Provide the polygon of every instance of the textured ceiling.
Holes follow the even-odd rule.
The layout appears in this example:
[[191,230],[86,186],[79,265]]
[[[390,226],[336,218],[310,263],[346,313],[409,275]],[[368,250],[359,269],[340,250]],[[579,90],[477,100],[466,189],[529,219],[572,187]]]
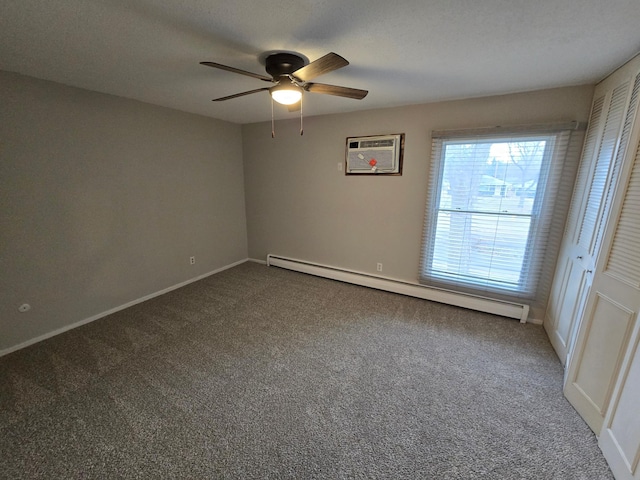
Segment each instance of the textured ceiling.
[[[164,0],[0,0],[0,69],[240,123],[270,120],[271,102],[265,92],[214,104],[210,99],[265,86],[260,80],[198,65],[200,61],[213,61],[262,74],[261,53],[276,50],[297,51],[312,61],[333,50],[351,62],[349,66],[315,79],[319,82],[370,90],[369,95],[362,101],[309,93],[305,94],[304,114],[314,115],[525,91],[561,86],[595,83],[640,51],[640,0],[410,0],[395,2],[376,0],[272,0],[268,1]],[[276,119],[297,116],[276,104]]]

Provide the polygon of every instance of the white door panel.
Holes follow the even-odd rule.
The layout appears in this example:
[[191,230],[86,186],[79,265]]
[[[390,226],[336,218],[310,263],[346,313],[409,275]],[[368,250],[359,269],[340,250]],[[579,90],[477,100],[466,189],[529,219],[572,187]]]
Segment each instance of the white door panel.
[[610,106],[611,94],[597,95],[593,102],[583,150],[583,157],[578,169],[574,191],[567,219],[567,232],[564,236],[545,318],[544,325],[553,346],[561,362],[565,364],[569,350],[570,335],[584,304],[586,293],[584,282],[585,272],[584,259],[589,257],[588,250],[578,242],[579,237],[585,229],[585,211],[590,195],[593,203],[593,191],[591,187],[597,168],[592,160],[599,151],[605,124],[603,114]]
[[585,281],[586,276],[585,274],[586,270],[576,258],[570,257],[566,259],[566,264],[562,270],[565,277],[562,278],[561,289],[558,289],[557,295],[550,298],[549,307],[550,316],[554,319],[553,330],[549,332],[551,341],[563,365],[569,352],[571,334],[575,325],[575,319],[579,317],[588,291]]
[[[633,76],[628,75],[614,87],[609,87],[612,96],[598,153],[606,156],[597,158],[595,171],[601,171],[599,178],[590,189],[576,248],[582,246],[587,253],[583,254],[585,262],[587,290],[585,308],[576,321],[574,348],[569,347],[564,391],[567,398],[594,431],[599,434],[609,407],[617,379],[621,371],[624,355],[628,348],[637,312],[640,307],[640,291],[637,287],[640,278],[640,249],[637,256],[638,268],[633,266],[635,253],[640,240],[640,217],[636,218],[640,205],[640,181],[630,180],[635,157],[627,155],[636,151],[640,125],[634,127],[640,86],[639,62]],[[634,183],[638,183],[637,192],[632,192]],[[634,146],[627,153],[627,145]],[[608,165],[605,173],[604,164]]]
[[575,354],[574,368],[570,369],[565,389],[565,393],[569,401],[578,409],[587,423],[597,434],[600,430],[622,359],[621,352],[624,352],[628,343],[633,316],[633,312],[597,291],[593,301],[588,303],[583,326],[577,340],[578,350]]
[[583,152],[583,159],[579,167],[574,194],[568,217],[568,233],[565,237],[564,249],[566,262],[564,268],[557,271],[556,279],[551,297],[558,300],[547,309],[545,328],[561,361],[565,365],[571,351],[572,335],[575,331],[589,292],[590,275],[594,270],[606,218],[609,210],[611,194],[616,183],[619,169],[614,160],[622,160],[616,156],[629,95],[630,85],[629,78],[624,78],[616,86],[601,94],[597,94],[593,104]]
[[[634,337],[626,362],[626,367],[619,379],[611,408],[605,420],[605,424],[601,432],[599,444],[617,480],[640,480],[640,350],[639,346],[640,334],[640,328],[635,328]],[[637,318],[635,320],[636,326],[640,325]]]
[[621,204],[616,210],[620,212],[616,223],[611,228],[614,232],[602,274],[598,275],[598,288],[610,295],[630,313],[630,337],[620,352],[623,357],[614,390],[611,395],[611,406],[607,411],[599,443],[617,479],[640,479],[640,469],[638,465],[640,457],[640,354],[639,350],[640,336],[640,321],[638,313],[640,309],[640,144],[640,125],[637,125],[635,142],[636,151]]
[[596,87],[590,120],[558,264],[544,326],[561,361],[566,362],[564,390],[566,397],[599,437],[599,444],[617,480],[640,480],[640,300],[640,121],[638,110],[640,99],[640,54],[608,77]]

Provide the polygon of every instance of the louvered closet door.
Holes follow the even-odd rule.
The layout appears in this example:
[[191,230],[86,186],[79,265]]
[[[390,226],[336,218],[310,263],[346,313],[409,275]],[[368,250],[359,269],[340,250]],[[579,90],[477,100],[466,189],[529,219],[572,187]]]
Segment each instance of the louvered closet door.
[[[586,269],[584,259],[586,255],[582,246],[577,243],[578,235],[580,233],[584,211],[585,195],[592,182],[597,170],[591,161],[595,156],[599,146],[603,128],[603,110],[606,102],[607,108],[611,98],[603,94],[594,100],[590,117],[583,150],[583,159],[579,166],[575,186],[575,190],[568,214],[566,234],[559,255],[558,265],[551,291],[544,324],[552,344],[563,364],[566,360],[572,328],[581,311],[581,305],[584,305],[585,294],[585,275]],[[600,162],[601,167],[606,163]]]
[[583,152],[583,158],[578,170],[574,194],[568,217],[567,230],[561,251],[545,320],[545,325],[552,343],[560,359],[564,364],[569,354],[578,320],[582,314],[591,283],[603,232],[604,220],[608,214],[611,194],[616,183],[623,150],[618,147],[625,144],[619,141],[629,97],[631,79],[625,78],[612,88],[597,90],[593,104]]
[[[621,347],[615,360],[617,369],[616,382],[600,437],[599,444],[617,479],[640,479],[640,322],[639,318],[640,304],[640,148],[638,148],[622,206],[609,253],[601,273],[596,274],[593,287],[596,293],[594,304],[591,308],[593,320],[591,329],[597,329],[604,325],[610,326],[611,334],[617,336]],[[602,318],[603,313],[608,315],[607,319]],[[584,356],[590,352],[585,349]]]
[[[611,403],[614,386],[636,322],[640,301],[640,170],[636,156],[639,126],[636,117],[637,104],[640,93],[640,74],[629,79],[630,93],[628,101],[624,100],[624,121],[616,141],[618,145],[608,175],[611,180],[604,180],[605,188],[601,188],[596,180],[592,188],[602,191],[597,213],[590,212],[589,198],[582,224],[583,228],[578,234],[578,243],[583,245],[590,256],[586,272],[591,283],[575,337],[575,346],[569,357],[564,394],[593,430],[598,434]],[[601,150],[609,148],[605,125]],[[616,101],[612,98],[611,107]]]

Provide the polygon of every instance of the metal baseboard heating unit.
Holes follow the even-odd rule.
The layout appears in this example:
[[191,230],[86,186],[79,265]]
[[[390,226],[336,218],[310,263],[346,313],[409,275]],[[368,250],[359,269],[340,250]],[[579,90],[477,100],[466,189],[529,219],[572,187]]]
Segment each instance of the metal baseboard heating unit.
[[335,280],[367,287],[457,306],[511,318],[519,319],[521,323],[526,323],[529,312],[528,305],[507,302],[445,290],[368,274],[275,255],[269,254],[267,258],[267,266],[273,266]]

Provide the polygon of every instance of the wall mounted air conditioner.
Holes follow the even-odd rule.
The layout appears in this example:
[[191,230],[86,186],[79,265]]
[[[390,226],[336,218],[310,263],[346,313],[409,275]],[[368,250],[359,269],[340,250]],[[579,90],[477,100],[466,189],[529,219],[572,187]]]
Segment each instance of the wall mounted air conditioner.
[[398,175],[402,175],[402,165],[404,145],[404,134],[394,134],[392,135],[359,137],[351,138],[347,138],[346,147],[346,160],[345,175],[362,174],[377,174]]

